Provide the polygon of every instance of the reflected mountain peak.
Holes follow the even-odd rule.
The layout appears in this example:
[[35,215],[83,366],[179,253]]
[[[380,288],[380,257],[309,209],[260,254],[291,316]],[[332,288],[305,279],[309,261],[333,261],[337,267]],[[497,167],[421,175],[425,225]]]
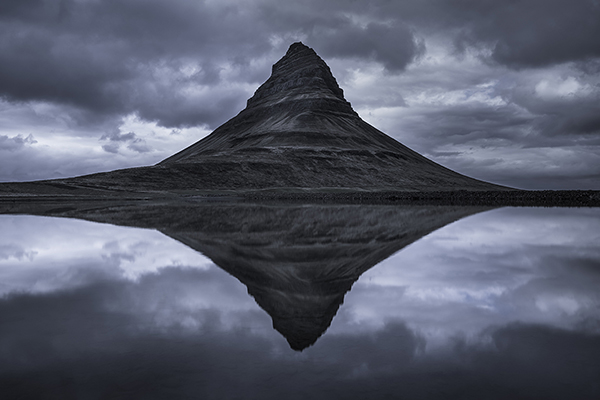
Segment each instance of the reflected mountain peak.
[[330,325],[347,293],[363,273],[401,249],[433,231],[466,216],[489,209],[482,207],[434,206],[335,205],[224,203],[197,203],[189,202],[174,203],[90,204],[80,203],[71,208],[36,210],[36,214],[79,218],[99,222],[155,229],[203,254],[246,286],[258,305],[271,316],[274,328],[284,336],[292,349],[300,351],[315,343]]

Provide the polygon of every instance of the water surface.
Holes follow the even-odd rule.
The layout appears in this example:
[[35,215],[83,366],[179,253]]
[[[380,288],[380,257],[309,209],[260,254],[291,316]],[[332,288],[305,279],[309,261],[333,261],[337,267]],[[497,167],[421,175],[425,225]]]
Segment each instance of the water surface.
[[304,206],[232,208],[217,206],[166,220],[164,209],[154,217],[123,217],[123,211],[102,211],[102,217],[85,215],[88,220],[109,220],[122,226],[73,219],[0,214],[0,392],[16,398],[401,398],[600,398],[600,350],[600,209],[516,208],[495,209]]

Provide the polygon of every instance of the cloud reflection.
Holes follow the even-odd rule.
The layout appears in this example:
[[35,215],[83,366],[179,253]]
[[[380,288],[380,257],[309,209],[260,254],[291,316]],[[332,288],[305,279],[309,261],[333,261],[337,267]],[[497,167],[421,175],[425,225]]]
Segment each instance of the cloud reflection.
[[152,230],[126,228],[105,224],[93,224],[83,221],[71,219],[1,215],[0,223],[0,296],[13,292],[46,292],[84,285],[109,277],[116,279],[124,278],[135,279],[146,273],[155,272],[160,268],[182,265],[204,268],[211,262],[207,258],[179,243],[165,238],[162,234]]
[[[2,244],[13,246],[10,254],[36,250],[40,256],[0,258],[5,289],[0,304],[0,392],[18,397],[57,397],[158,398],[205,397],[298,398],[383,398],[387,397],[428,398],[596,398],[600,393],[595,377],[600,374],[599,259],[597,244],[600,212],[590,209],[502,209],[472,216],[432,233],[363,274],[347,296],[328,332],[313,346],[300,353],[292,352],[283,338],[271,328],[271,320],[247,294],[245,286],[203,258],[183,264],[186,248],[156,232],[69,220],[2,216]],[[55,274],[65,276],[64,267],[58,267],[58,254],[72,267],[77,259],[82,278],[62,281],[37,291],[32,276],[46,267]],[[113,267],[154,257],[159,261],[133,276]],[[62,253],[51,253],[43,244],[56,240],[64,245]],[[169,247],[180,264],[158,256]],[[152,245],[139,245],[152,237]],[[49,240],[49,232],[60,232]],[[65,252],[68,242],[73,253]],[[101,275],[103,268],[113,272]]]
[[[600,233],[600,212],[595,209],[580,209],[506,208],[475,215],[448,226],[427,236],[365,273],[346,297],[346,307],[342,309],[338,317],[358,326],[380,325],[387,319],[401,319],[428,338],[429,347],[441,342],[444,346],[456,336],[465,336],[474,341],[488,326],[519,322],[541,324],[567,329],[575,329],[590,320],[600,321],[600,296],[597,291],[600,284],[600,249],[597,245]],[[338,330],[335,320],[330,329]]]

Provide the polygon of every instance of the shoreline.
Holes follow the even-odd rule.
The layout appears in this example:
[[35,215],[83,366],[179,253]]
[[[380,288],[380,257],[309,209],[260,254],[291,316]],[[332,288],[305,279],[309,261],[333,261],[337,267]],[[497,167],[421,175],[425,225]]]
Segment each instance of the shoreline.
[[350,190],[338,191],[299,190],[275,191],[262,190],[258,191],[190,191],[181,193],[167,192],[114,192],[66,194],[62,193],[26,193],[0,194],[0,205],[18,206],[18,204],[51,203],[68,205],[68,203],[93,202],[105,203],[116,202],[174,202],[289,202],[312,203],[425,205],[482,206],[563,207],[600,207],[600,190],[552,190],[530,191],[526,190],[494,191],[469,191],[465,190],[449,191],[406,192],[398,191],[354,191]]
[[322,195],[298,193],[263,195],[252,195],[247,197],[258,200],[327,200],[335,202],[344,201],[384,204],[421,205],[507,206],[560,207],[600,207],[600,191],[594,190],[554,190],[532,191],[521,190],[509,191],[473,191],[459,190],[454,191],[402,192],[366,192],[326,194]]

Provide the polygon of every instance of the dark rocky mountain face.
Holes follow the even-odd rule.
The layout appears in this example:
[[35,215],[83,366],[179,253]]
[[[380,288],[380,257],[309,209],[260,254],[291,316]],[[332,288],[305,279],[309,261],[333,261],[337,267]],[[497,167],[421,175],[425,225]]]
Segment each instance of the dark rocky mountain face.
[[[272,318],[274,328],[286,338],[291,348],[301,350],[313,344],[328,328],[349,290],[361,274],[409,244],[447,224],[469,215],[488,209],[481,207],[431,206],[406,206],[277,204],[166,202],[105,202],[75,203],[70,207],[58,207],[54,204],[17,205],[11,212],[78,218],[121,225],[156,229],[211,258],[213,262],[246,285],[249,293]],[[408,264],[405,268],[419,268]]]

